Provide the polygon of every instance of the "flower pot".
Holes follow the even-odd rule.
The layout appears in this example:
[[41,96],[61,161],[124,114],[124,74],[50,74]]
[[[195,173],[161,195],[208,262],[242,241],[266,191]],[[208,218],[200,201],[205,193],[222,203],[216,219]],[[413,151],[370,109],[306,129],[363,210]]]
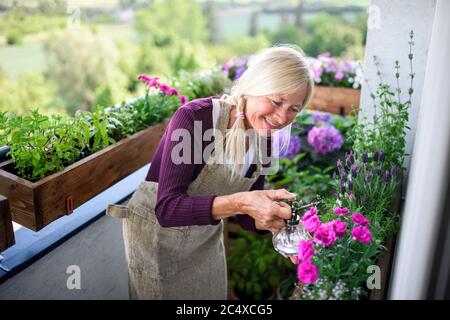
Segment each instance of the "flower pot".
[[[386,300],[389,288],[395,251],[397,239],[397,235],[395,234],[387,238],[384,244],[385,250],[378,259],[377,264],[380,268],[380,278],[381,282],[380,285],[381,289],[375,289],[371,290],[369,297],[370,300]],[[395,196],[391,205],[391,211],[394,213],[399,213],[402,199],[403,175],[400,175],[400,182],[397,188]]]
[[289,279],[284,279],[278,286],[276,290],[276,299],[279,300],[289,300],[293,293],[295,289],[295,285],[296,281],[288,278]]
[[72,213],[74,209],[150,162],[167,125],[166,121],[135,133],[131,136],[101,150],[68,166],[62,171],[53,174],[35,182],[28,181],[14,174],[13,164],[11,160],[0,163],[0,194],[6,197],[9,201],[12,216],[12,220],[32,230],[37,231],[59,218]]
[[308,106],[308,110],[309,109],[332,113],[342,115],[347,115],[352,113],[352,109],[354,106],[357,113],[360,102],[360,90],[354,89],[335,87],[315,86],[313,95],[311,100]]

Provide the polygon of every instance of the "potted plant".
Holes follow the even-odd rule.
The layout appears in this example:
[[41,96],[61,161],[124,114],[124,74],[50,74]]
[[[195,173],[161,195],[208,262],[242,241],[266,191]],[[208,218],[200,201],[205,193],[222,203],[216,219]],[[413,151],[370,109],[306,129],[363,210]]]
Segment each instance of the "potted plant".
[[[169,118],[176,109],[187,100],[185,96],[180,96],[178,90],[164,83],[159,82],[157,77],[150,77],[144,74],[138,77],[146,86],[145,95],[124,103],[108,108],[99,107],[94,112],[78,112],[72,117],[53,116],[49,117],[41,114],[36,110],[29,115],[19,115],[8,113],[0,113],[0,146],[7,144],[9,159],[0,163],[0,194],[8,198],[13,220],[18,223],[36,232],[60,217],[71,213],[77,207],[151,161],[154,152],[163,134]],[[185,74],[185,83],[209,84],[202,86],[201,93],[215,94],[219,92],[208,92],[208,88],[217,90],[220,77],[210,78],[203,76],[198,80],[191,82]],[[191,95],[197,91],[192,85],[190,89]],[[186,85],[180,83],[181,88]],[[191,80],[198,77],[194,75]]]
[[[408,55],[411,69],[409,75],[411,81],[406,102],[401,100],[399,87],[393,89],[381,80],[376,93],[371,95],[376,106],[376,110],[369,124],[366,118],[355,126],[352,133],[353,150],[345,155],[345,159],[337,162],[335,179],[335,195],[324,200],[319,211],[307,213],[302,218],[307,228],[314,236],[314,240],[302,242],[299,246],[298,255],[299,259],[298,278],[302,284],[302,289],[297,292],[296,298],[305,299],[358,299],[363,298],[378,299],[385,298],[389,283],[389,271],[392,260],[395,237],[399,229],[399,199],[402,181],[402,167],[405,158],[406,134],[408,119],[408,110],[411,104],[413,72],[412,67],[412,58],[413,33],[411,32],[409,41],[410,51]],[[368,271],[371,266],[380,266],[381,289],[368,288]],[[397,80],[399,77],[399,64],[396,60],[395,65]]]
[[242,230],[241,229],[239,238],[235,240],[227,258],[229,273],[229,285],[232,295],[241,300],[256,300],[273,299],[275,296],[275,289],[280,282],[286,277],[291,262],[280,255],[273,250],[272,242],[270,236],[264,236],[258,235]]
[[352,113],[357,113],[360,99],[360,89],[362,77],[362,71],[360,67],[359,62],[345,59],[339,61],[334,57],[331,56],[327,51],[314,58],[308,58],[309,64],[316,84],[313,96],[308,107],[315,110],[325,111],[336,114],[345,115]]

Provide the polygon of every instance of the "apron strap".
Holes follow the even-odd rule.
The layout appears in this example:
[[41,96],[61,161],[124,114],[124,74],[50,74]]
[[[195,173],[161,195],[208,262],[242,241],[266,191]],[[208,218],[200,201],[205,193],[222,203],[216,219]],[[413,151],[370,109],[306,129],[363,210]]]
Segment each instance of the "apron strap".
[[109,205],[108,206],[106,212],[107,215],[115,218],[119,218],[124,219],[129,217],[130,213],[130,209],[126,206],[111,204]]

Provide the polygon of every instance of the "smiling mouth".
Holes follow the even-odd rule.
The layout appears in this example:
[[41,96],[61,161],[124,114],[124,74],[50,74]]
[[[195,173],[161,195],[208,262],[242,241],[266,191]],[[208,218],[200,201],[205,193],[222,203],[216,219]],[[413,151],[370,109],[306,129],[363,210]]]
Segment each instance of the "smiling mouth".
[[275,123],[269,121],[268,119],[264,117],[264,120],[267,125],[270,129],[277,129],[278,127],[278,125],[274,124]]

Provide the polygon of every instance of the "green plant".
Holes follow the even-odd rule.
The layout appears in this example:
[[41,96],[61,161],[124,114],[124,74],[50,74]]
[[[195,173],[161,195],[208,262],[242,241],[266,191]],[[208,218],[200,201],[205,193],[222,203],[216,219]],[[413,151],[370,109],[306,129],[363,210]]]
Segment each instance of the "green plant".
[[241,230],[239,238],[234,241],[233,246],[228,257],[228,263],[230,274],[229,284],[231,288],[235,288],[246,298],[257,300],[267,298],[277,285],[285,278],[292,266],[289,260],[282,257],[274,251],[271,238],[257,235]]
[[183,94],[187,96],[188,100],[191,100],[202,97],[206,97],[220,94],[232,86],[232,81],[227,78],[226,74],[216,67],[208,71],[190,73],[182,70],[177,77],[171,77],[170,84],[180,90]]
[[386,163],[395,165],[398,167],[403,167],[404,158],[409,154],[405,154],[406,138],[406,130],[410,129],[408,126],[409,115],[408,111],[411,105],[411,100],[413,92],[413,81],[414,77],[413,66],[413,55],[412,50],[414,43],[414,35],[412,30],[410,33],[408,58],[409,62],[409,74],[410,84],[407,92],[408,96],[406,101],[402,101],[401,94],[402,91],[399,85],[400,71],[399,61],[395,61],[395,69],[396,87],[394,88],[384,82],[381,76],[378,59],[374,56],[374,60],[379,78],[379,82],[378,87],[375,93],[371,93],[371,97],[373,101],[374,113],[370,122],[365,115],[360,122],[354,128],[351,137],[354,142],[355,149],[358,153],[367,152],[373,152],[376,150],[384,150],[386,157]]

